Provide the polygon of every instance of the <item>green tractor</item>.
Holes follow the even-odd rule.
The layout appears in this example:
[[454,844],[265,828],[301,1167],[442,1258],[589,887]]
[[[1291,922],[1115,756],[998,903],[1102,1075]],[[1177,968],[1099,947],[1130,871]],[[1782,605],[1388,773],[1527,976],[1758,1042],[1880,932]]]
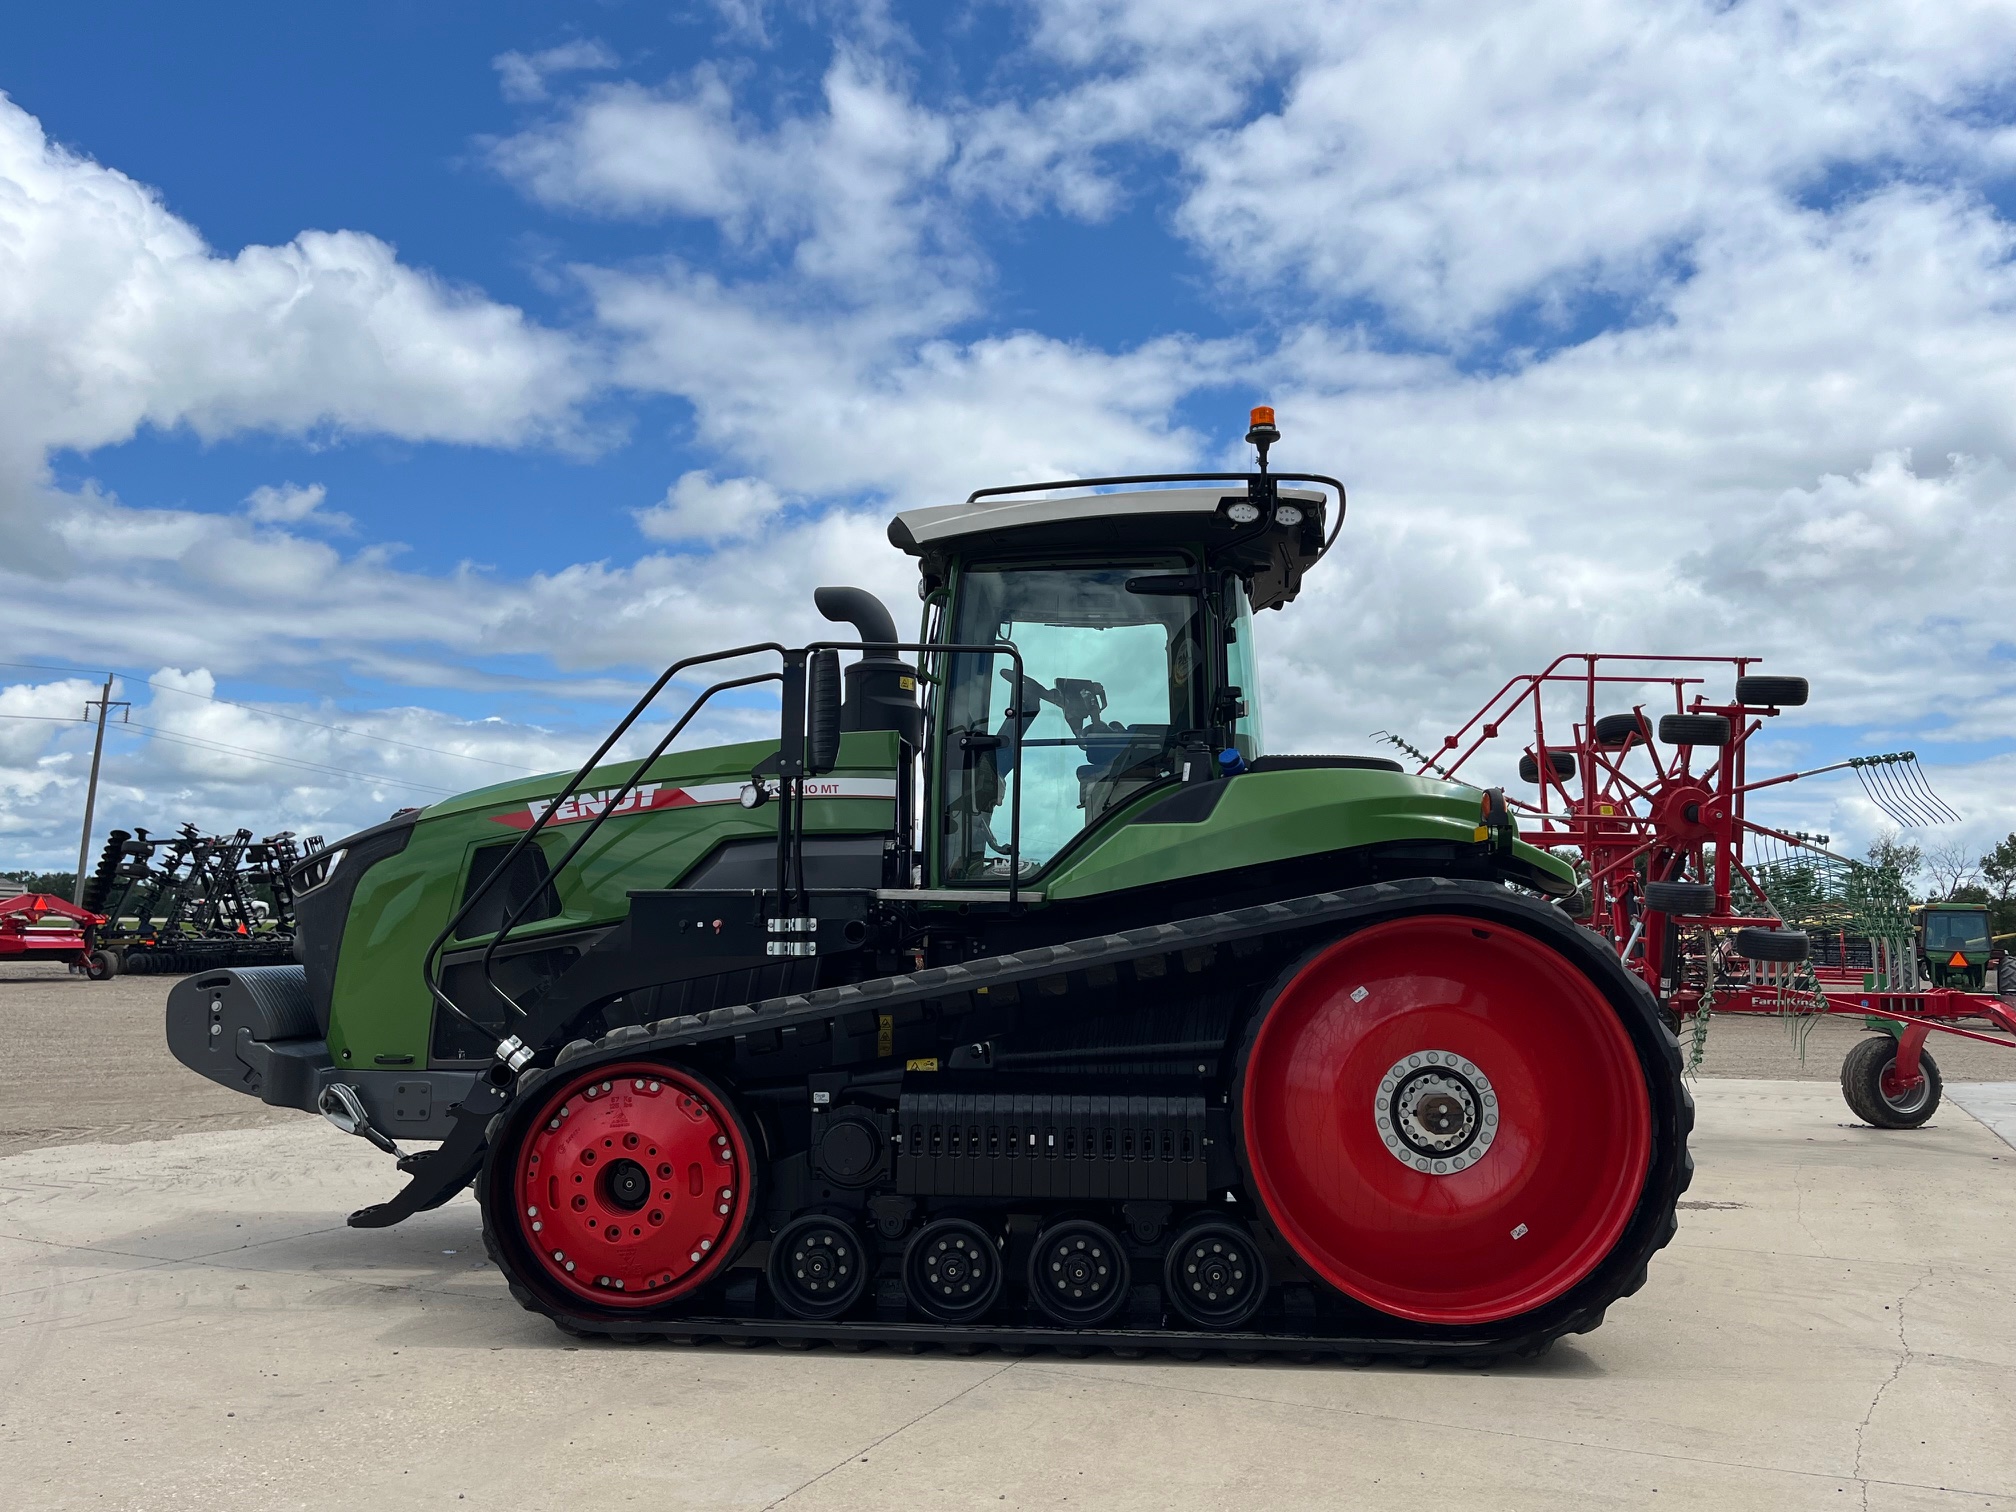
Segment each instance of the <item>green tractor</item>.
[[1913,908],[1921,972],[1930,986],[1974,992],[1992,990],[1987,983],[1987,969],[1992,951],[1988,905],[1970,902],[1930,902]]
[[[867,1343],[1480,1357],[1537,1352],[1640,1286],[1691,1174],[1678,1050],[1646,988],[1570,914],[1572,869],[1518,840],[1501,792],[1407,774],[1382,757],[1275,753],[1262,738],[1253,614],[1288,604],[1342,528],[1344,489],[1327,476],[1268,472],[1272,412],[1254,412],[1252,472],[1095,479],[983,490],[962,503],[899,513],[889,538],[918,561],[924,620],[912,643],[867,592],[821,588],[816,606],[847,633],[808,646],[744,646],[676,663],[577,773],[500,785],[400,815],[339,842],[297,901],[300,964],[194,975],[170,994],[167,1039],[185,1065],[268,1103],[315,1110],[394,1155],[406,1186],[350,1222],[383,1227],[475,1187],[489,1251],[519,1301],[573,1333]],[[671,745],[711,697],[774,684],[778,738],[687,752]],[[609,757],[672,679],[719,674],[640,760]]]

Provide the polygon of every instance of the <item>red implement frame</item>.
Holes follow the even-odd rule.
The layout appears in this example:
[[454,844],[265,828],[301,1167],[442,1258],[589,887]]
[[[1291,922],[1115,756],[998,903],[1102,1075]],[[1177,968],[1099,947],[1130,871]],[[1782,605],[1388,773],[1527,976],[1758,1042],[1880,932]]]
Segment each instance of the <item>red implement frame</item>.
[[[1506,797],[1525,841],[1538,847],[1577,851],[1589,875],[1590,927],[1606,937],[1667,1007],[1681,1016],[1694,1010],[1707,984],[1699,975],[1726,964],[1749,978],[1747,984],[1714,984],[1714,1011],[1801,1012],[1877,1017],[1900,1025],[1895,1077],[1902,1086],[1918,1081],[1918,1054],[1931,1030],[2016,1049],[2016,1040],[1960,1029],[1954,1020],[1977,1017],[2016,1037],[2016,1015],[1999,997],[1949,990],[1873,991],[1860,972],[1817,971],[1818,993],[1769,980],[1785,973],[1764,962],[1744,966],[1725,942],[1719,961],[1691,962],[1677,949],[1685,933],[1783,927],[1745,858],[1746,836],[1766,836],[1799,848],[1805,839],[1748,820],[1744,804],[1751,793],[1843,767],[1848,763],[1752,779],[1747,770],[1747,744],[1777,707],[1709,701],[1707,681],[1743,677],[1759,658],[1570,653],[1538,673],[1513,677],[1418,770],[1457,778],[1467,763],[1510,726],[1532,729],[1522,772],[1538,784],[1534,798]],[[1663,744],[1656,736],[1660,711],[1683,715],[1719,715],[1729,722],[1727,746]],[[1713,905],[1703,913],[1671,914],[1648,906],[1646,882],[1694,882],[1712,887]],[[1599,706],[1618,693],[1636,701],[1609,708]]]
[[49,894],[24,894],[0,900],[0,958],[60,959],[82,967],[95,944],[95,930],[106,922],[106,918]]

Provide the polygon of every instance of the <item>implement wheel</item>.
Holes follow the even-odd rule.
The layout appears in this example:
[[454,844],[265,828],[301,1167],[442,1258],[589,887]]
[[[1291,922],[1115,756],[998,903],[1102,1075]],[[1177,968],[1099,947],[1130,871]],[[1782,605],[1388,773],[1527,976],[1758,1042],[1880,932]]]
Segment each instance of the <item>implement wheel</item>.
[[1685,1098],[1676,1074],[1654,1086],[1645,1069],[1665,1053],[1653,1002],[1618,973],[1609,996],[1586,968],[1527,930],[1469,915],[1423,914],[1384,921],[1314,951],[1286,973],[1261,1007],[1243,1058],[1237,1092],[1242,1155],[1267,1219],[1308,1268],[1351,1297],[1384,1313],[1432,1325],[1496,1324],[1544,1307],[1588,1280],[1602,1303],[1630,1288],[1652,1228],[1669,1233],[1671,1212],[1640,1214],[1641,1204],[1670,1206],[1685,1178],[1670,1140],[1655,1159],[1655,1127],[1672,1128]]
[[577,1310],[580,1302],[625,1311],[655,1307],[690,1294],[723,1271],[742,1242],[753,1204],[751,1140],[727,1095],[685,1068],[638,1061],[553,1077],[531,1095],[538,1103],[515,1150],[494,1152],[485,1207],[492,1241],[509,1273]]
[[1853,1113],[1867,1123],[1881,1129],[1918,1128],[1932,1117],[1941,1102],[1943,1083],[1937,1064],[1928,1051],[1919,1049],[1919,1080],[1904,1084],[1896,1075],[1897,1041],[1889,1034],[1877,1034],[1857,1043],[1843,1061],[1840,1080],[1844,1098]]
[[1659,738],[1670,745],[1727,747],[1733,737],[1729,719],[1719,714],[1670,714],[1662,717],[1658,725]]
[[1650,741],[1650,732],[1642,715],[1634,713],[1622,713],[1599,717],[1593,727],[1594,742],[1601,747],[1613,749]]

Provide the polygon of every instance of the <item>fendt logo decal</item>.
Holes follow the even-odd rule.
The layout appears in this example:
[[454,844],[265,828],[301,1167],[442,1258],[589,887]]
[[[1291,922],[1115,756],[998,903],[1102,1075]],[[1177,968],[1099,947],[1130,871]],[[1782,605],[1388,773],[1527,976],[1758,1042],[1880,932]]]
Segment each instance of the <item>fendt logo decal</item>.
[[[683,787],[647,782],[624,794],[617,788],[581,792],[556,804],[548,797],[527,802],[523,810],[490,816],[494,822],[518,829],[529,829],[549,807],[555,808],[547,827],[590,821],[607,812],[611,818],[625,818],[649,812],[700,805],[738,803],[746,783],[732,782]],[[803,785],[807,799],[878,799],[892,802],[896,795],[895,779],[857,778],[810,778]]]
[[[619,789],[581,792],[559,802],[548,825],[560,825],[588,821],[607,811],[615,818],[665,808],[689,806],[697,801],[684,790],[661,784],[642,784],[619,798]],[[554,802],[550,799],[538,799],[528,803],[522,811],[493,816],[493,821],[520,829],[528,829]]]

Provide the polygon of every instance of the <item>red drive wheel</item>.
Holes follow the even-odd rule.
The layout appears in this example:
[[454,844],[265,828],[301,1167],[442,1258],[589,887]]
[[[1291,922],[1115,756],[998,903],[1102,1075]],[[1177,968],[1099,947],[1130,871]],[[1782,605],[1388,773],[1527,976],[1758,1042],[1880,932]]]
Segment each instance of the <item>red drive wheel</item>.
[[1243,1153],[1255,1190],[1276,1229],[1306,1264],[1339,1290],[1385,1313],[1425,1323],[1464,1325],[1505,1320],[1557,1298],[1593,1272],[1623,1234],[1649,1177],[1652,1118],[1645,1078],[1626,1027],[1599,989],[1555,950],[1519,930],[1460,915],[1425,915],[1392,920],[1343,939],[1304,961],[1267,1004],[1242,1066],[1239,1091]]
[[750,1141],[727,1097],[701,1078],[677,1067],[629,1062],[555,1081],[517,1155],[511,1184],[517,1229],[528,1256],[551,1285],[605,1307],[639,1308],[659,1305],[692,1292],[721,1270],[732,1257],[752,1209]]

